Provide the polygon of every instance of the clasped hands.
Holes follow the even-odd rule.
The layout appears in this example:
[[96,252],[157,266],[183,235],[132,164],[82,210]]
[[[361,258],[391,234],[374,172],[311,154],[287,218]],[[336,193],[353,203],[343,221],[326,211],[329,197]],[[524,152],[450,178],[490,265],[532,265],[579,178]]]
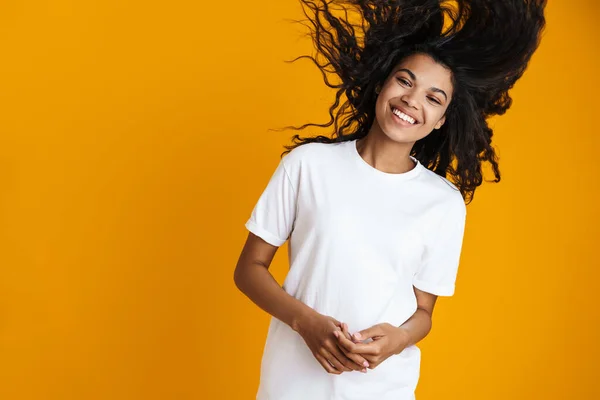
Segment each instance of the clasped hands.
[[[381,323],[353,334],[349,333],[347,324],[342,323],[331,317],[318,314],[303,321],[296,330],[302,336],[315,358],[328,373],[339,374],[343,372],[358,371],[366,373],[367,369],[374,369],[389,357],[398,354],[407,347],[409,338],[406,330],[387,323]],[[369,339],[373,340],[365,343]]]

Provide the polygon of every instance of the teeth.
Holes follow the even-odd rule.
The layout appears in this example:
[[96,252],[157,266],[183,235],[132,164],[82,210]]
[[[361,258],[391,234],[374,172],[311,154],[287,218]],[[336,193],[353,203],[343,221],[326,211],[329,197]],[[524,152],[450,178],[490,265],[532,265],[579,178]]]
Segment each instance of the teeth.
[[417,121],[411,117],[394,108],[393,107],[392,112],[400,118],[412,124],[413,124]]

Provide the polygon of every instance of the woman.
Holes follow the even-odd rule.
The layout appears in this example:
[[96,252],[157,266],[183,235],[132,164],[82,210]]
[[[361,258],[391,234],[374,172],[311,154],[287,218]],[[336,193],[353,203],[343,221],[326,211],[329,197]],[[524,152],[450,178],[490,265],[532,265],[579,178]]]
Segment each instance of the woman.
[[[257,398],[270,400],[321,399],[413,399],[420,368],[420,349],[415,345],[429,333],[436,297],[453,295],[468,205],[482,180],[481,164],[490,162],[498,183],[500,174],[486,118],[506,112],[512,102],[507,92],[522,75],[538,44],[543,27],[545,0],[465,0],[447,3],[438,1],[301,1],[313,29],[314,42],[325,63],[308,56],[324,73],[333,72],[341,79],[339,84],[324,83],[338,91],[327,124],[302,125],[335,126],[332,136],[301,138],[297,135],[270,180],[246,224],[249,234],[234,273],[237,287],[272,317],[264,352]],[[282,289],[267,270],[276,250],[289,239],[290,269]],[[346,10],[360,11],[361,23],[353,26]],[[341,95],[347,98],[333,117]],[[333,14],[341,10],[344,18]]]

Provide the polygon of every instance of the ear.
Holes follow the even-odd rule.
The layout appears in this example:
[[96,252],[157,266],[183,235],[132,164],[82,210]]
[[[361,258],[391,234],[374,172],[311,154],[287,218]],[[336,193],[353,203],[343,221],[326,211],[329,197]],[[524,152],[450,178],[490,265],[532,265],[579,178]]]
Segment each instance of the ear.
[[434,127],[434,129],[438,129],[442,127],[441,126],[445,123],[445,118],[446,120],[445,114],[438,122]]

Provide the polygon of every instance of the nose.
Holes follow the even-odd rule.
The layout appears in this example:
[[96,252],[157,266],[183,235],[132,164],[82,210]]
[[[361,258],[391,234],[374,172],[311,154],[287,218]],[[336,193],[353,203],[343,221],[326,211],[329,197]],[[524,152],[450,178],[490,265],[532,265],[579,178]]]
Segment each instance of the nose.
[[416,100],[414,98],[414,94],[412,93],[406,93],[408,94],[404,94],[401,99],[408,107],[412,107],[413,108],[418,109],[418,104]]

